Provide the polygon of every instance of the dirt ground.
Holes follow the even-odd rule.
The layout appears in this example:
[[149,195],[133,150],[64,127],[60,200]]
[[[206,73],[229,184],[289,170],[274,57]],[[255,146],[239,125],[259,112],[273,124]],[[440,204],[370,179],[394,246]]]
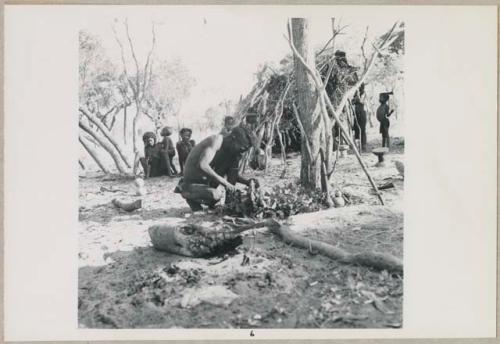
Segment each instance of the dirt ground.
[[[216,216],[208,213],[192,214],[182,198],[172,192],[179,179],[165,177],[146,180],[147,194],[142,197],[143,208],[131,213],[121,212],[110,204],[112,199],[135,200],[133,180],[88,173],[80,176],[79,241],[79,324],[81,328],[388,328],[402,327],[403,277],[361,266],[342,264],[304,249],[289,246],[264,229],[244,233],[243,244],[235,254],[223,258],[197,259],[178,256],[153,250],[147,228],[153,224],[174,223],[183,221],[208,222]],[[385,167],[375,167],[376,157],[368,152],[362,156],[378,186],[391,181],[396,187],[382,191],[386,206],[380,206],[353,154],[339,160],[333,180],[335,185],[354,197],[358,204],[290,217],[291,228],[310,238],[318,239],[352,252],[374,251],[388,253],[403,259],[403,203],[404,183],[394,165],[393,160],[403,160],[404,140],[396,136]],[[274,159],[267,177],[257,171],[257,176],[265,188],[299,181],[300,155],[290,155],[286,178],[281,178],[282,166],[278,158]],[[224,291],[219,299],[230,295],[227,306],[208,301],[190,305],[191,296],[209,287]],[[370,135],[369,149],[381,144],[378,136]]]

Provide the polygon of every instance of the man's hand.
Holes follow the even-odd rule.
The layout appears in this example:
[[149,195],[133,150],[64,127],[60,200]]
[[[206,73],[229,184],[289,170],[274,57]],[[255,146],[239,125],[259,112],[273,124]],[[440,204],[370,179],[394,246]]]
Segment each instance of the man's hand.
[[229,183],[228,182],[225,186],[226,191],[229,192],[235,192],[237,190],[236,186]]

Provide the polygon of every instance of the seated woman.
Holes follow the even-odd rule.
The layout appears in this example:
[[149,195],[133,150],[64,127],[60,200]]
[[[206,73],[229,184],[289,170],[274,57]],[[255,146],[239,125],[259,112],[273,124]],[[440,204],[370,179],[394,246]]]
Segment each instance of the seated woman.
[[161,145],[157,144],[156,139],[157,141],[156,135],[152,132],[147,132],[143,134],[144,150],[144,157],[139,159],[144,171],[144,177],[146,178],[155,177],[163,175],[162,173],[161,152]]

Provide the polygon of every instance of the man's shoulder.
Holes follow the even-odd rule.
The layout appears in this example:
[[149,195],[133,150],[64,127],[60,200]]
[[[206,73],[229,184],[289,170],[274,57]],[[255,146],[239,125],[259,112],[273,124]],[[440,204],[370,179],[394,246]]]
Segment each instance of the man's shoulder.
[[222,143],[223,137],[221,134],[215,134],[209,136],[200,142],[201,143],[205,142],[208,144],[217,144]]

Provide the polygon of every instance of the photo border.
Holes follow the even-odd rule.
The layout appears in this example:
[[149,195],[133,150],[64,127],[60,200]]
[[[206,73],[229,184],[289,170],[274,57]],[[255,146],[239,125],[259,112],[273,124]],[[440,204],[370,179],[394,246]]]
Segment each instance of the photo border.
[[[259,5],[373,5],[420,5],[424,6],[469,5],[497,5],[497,40],[500,36],[500,27],[498,19],[500,15],[500,0],[481,0],[477,1],[465,0],[441,1],[433,0],[407,0],[403,1],[389,0],[355,0],[351,1],[345,0],[330,1],[324,0],[276,0],[272,1],[260,0],[184,0],[104,0],[100,1],[82,0],[8,0],[2,2],[0,8],[0,23],[4,28],[4,5],[135,5]],[[500,280],[499,276],[500,256],[498,250],[500,239],[498,228],[500,216],[500,202],[497,202],[497,274],[496,278],[497,284],[496,312],[497,316],[496,323],[496,338],[450,338],[434,339],[430,338],[408,339],[345,339],[311,340],[307,342],[316,343],[362,344],[360,343],[377,344],[403,343],[412,344],[417,344],[421,343],[436,344],[454,343],[461,344],[475,343],[482,344],[496,343],[500,327],[499,318],[500,303],[498,297]],[[0,159],[2,167],[0,174],[1,203],[0,217],[4,220],[4,151],[5,147],[4,136],[4,106],[0,110],[0,134],[2,149],[0,153]],[[1,48],[0,57],[0,82],[4,90],[4,30],[2,30],[0,41]],[[221,343],[239,343],[243,340],[212,340],[208,341],[192,340],[173,340],[168,343]],[[500,157],[498,136],[500,131],[500,121],[497,121],[497,183],[496,188],[498,201],[498,173]],[[1,339],[4,340],[4,298],[2,297],[0,304]],[[301,342],[301,340],[266,340],[250,339],[244,341],[258,341],[262,343],[286,343]],[[128,341],[90,341],[94,343],[137,343],[144,344],[155,343],[159,341]],[[0,258],[4,263],[4,227],[2,223],[1,234],[1,243]],[[0,290],[4,296],[4,264],[0,268],[1,277]],[[500,74],[497,73],[497,105],[499,104],[500,96],[500,91],[498,87],[500,80]],[[57,341],[57,343],[89,343],[89,341],[80,341]],[[12,341],[7,343],[43,343],[39,341]],[[500,43],[497,47],[497,69],[499,65]],[[4,105],[4,91],[0,95],[0,104]],[[497,119],[499,111],[497,106]]]

